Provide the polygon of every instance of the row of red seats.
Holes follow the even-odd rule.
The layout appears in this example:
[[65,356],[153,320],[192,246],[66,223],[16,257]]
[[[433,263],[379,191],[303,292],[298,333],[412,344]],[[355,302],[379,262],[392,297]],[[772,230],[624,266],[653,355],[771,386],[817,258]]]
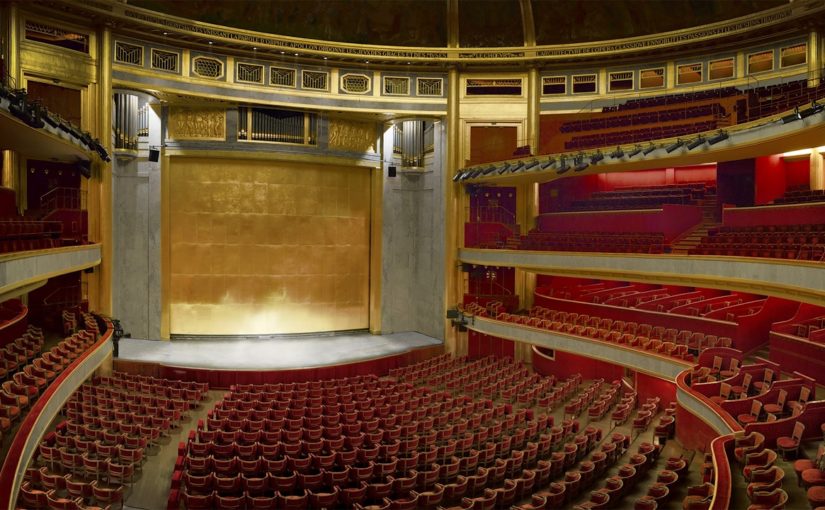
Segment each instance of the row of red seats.
[[150,376],[130,374],[122,372],[114,372],[110,377],[102,377],[96,381],[105,386],[111,386],[129,391],[168,397],[177,399],[186,398],[194,403],[201,400],[205,400],[208,396],[209,386],[207,382],[184,381],[172,380]]
[[0,218],[0,238],[23,236],[28,236],[50,234],[60,234],[62,231],[62,223],[57,221],[45,221],[25,220],[6,218]]
[[518,249],[529,250],[556,251],[609,252],[626,253],[663,253],[665,249],[664,235],[660,233],[637,232],[619,233],[584,232],[546,232],[530,231],[527,236],[521,236]]
[[686,92],[634,99],[630,99],[618,105],[605,107],[601,110],[604,112],[623,111],[644,108],[660,107],[660,106],[718,99],[738,95],[743,93],[735,87],[721,87],[713,89],[694,92]]
[[562,124],[559,129],[561,133],[591,131],[623,127],[655,123],[670,122],[705,116],[718,115],[724,112],[724,108],[719,103],[709,103],[711,104],[695,105],[676,109],[658,110],[615,116],[605,116],[597,114],[593,117],[588,119],[568,121]]
[[[55,431],[48,433],[40,444],[32,466],[27,469],[19,497],[27,508],[40,508],[83,509],[95,507],[101,508],[118,502],[122,504],[127,484],[132,484],[148,452],[170,433],[171,428],[178,425],[182,415],[177,415],[175,421],[156,415],[142,415],[140,420],[130,413],[120,415],[114,404],[151,401],[158,404],[160,399],[151,393],[130,393],[113,386],[101,386],[99,378],[96,383],[85,383],[73,394],[63,409],[70,418],[58,424]],[[183,381],[169,381],[178,386]]]
[[[71,363],[97,341],[96,335],[90,332],[82,331],[65,339],[46,353],[39,354],[43,343],[43,333],[37,328],[31,326],[19,345],[16,341],[3,350],[6,366],[13,375],[10,380],[3,382],[0,392],[0,430],[7,432],[14,423],[21,419],[46,387]],[[7,354],[14,356],[11,360]]]
[[705,121],[649,128],[626,130],[617,132],[601,133],[589,135],[575,136],[569,141],[564,144],[566,150],[578,150],[646,142],[652,140],[671,138],[717,129],[717,120]]

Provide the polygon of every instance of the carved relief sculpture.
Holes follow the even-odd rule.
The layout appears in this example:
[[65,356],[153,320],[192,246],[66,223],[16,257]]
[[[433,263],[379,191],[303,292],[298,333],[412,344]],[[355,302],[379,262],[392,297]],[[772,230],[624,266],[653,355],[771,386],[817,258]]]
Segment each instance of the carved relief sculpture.
[[226,114],[224,109],[206,108],[172,107],[169,114],[168,138],[178,140],[226,140]]

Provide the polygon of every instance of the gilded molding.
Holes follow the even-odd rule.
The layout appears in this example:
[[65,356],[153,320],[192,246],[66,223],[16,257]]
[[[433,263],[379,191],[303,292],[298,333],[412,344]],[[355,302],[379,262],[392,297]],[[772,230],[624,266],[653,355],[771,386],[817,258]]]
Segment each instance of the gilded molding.
[[190,41],[212,40],[248,50],[300,53],[304,56],[340,59],[350,62],[364,58],[396,62],[404,64],[410,61],[430,65],[452,65],[460,62],[484,64],[519,63],[527,61],[561,61],[588,58],[608,60],[631,52],[661,52],[664,48],[678,50],[703,42],[726,37],[746,38],[749,34],[770,29],[776,32],[780,27],[791,26],[794,22],[809,19],[825,11],[825,3],[821,0],[801,0],[751,15],[692,28],[633,38],[572,44],[535,47],[535,51],[525,52],[523,47],[486,48],[455,48],[452,26],[449,32],[450,47],[440,48],[354,44],[274,35],[189,20],[127,5],[116,0],[99,0],[92,2],[80,2],[76,0],[58,0],[57,4],[74,14],[86,17],[94,15],[128,32],[138,33],[167,32],[180,39],[185,46]]
[[336,119],[329,120],[328,137],[328,147],[332,150],[338,150],[347,152],[368,153],[376,153],[376,132],[374,124],[366,122],[361,122]]
[[170,108],[168,135],[169,139],[178,140],[226,140],[226,113],[224,109],[187,107],[175,107]]

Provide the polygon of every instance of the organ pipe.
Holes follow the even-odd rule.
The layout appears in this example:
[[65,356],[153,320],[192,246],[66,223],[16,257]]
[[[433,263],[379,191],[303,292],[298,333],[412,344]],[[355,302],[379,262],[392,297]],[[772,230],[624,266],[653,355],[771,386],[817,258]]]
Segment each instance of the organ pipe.
[[115,107],[114,109],[113,128],[115,140],[115,148],[120,149],[137,150],[138,124],[139,109],[138,108],[138,98],[136,95],[124,93],[114,93],[114,99]]
[[396,146],[400,145],[400,151],[395,148],[395,152],[400,152],[403,167],[418,167],[423,166],[424,146],[424,121],[411,121],[402,121],[400,128],[400,132],[396,131]]

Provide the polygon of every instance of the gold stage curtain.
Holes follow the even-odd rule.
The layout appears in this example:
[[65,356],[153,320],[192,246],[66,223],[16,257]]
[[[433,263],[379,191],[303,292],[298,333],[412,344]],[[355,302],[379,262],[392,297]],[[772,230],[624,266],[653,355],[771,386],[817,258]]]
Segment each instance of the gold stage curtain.
[[282,162],[173,157],[169,164],[170,208],[170,332],[174,334],[207,335],[280,334],[331,331],[368,328],[369,297],[370,172],[364,168]]

